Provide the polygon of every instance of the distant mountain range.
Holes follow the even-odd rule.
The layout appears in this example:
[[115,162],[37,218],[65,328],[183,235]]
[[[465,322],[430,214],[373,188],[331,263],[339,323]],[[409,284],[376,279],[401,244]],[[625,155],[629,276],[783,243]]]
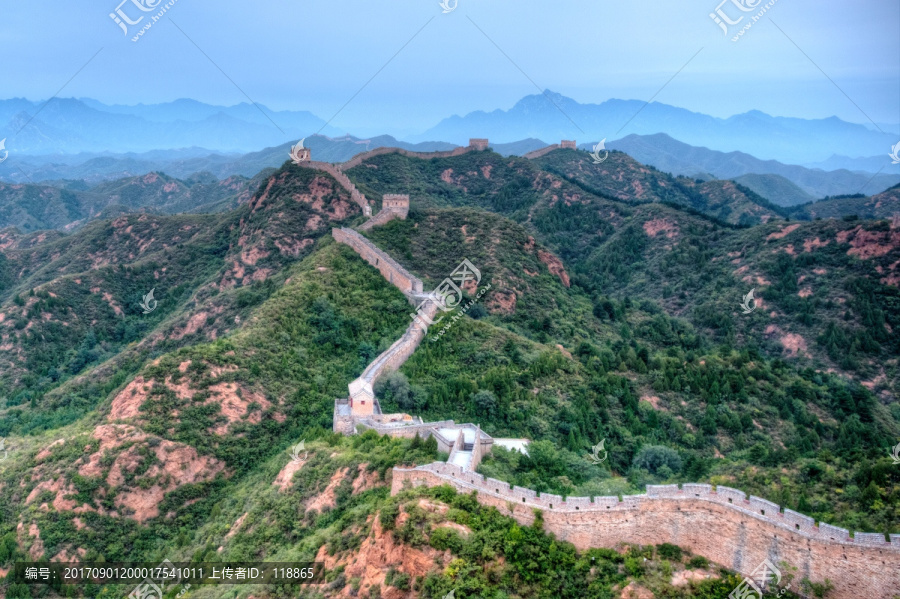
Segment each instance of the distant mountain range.
[[[664,134],[646,136],[632,135],[607,144],[608,148],[623,151],[642,163],[649,164],[663,171],[678,175],[705,178],[709,175],[721,179],[733,179],[780,206],[791,206],[830,196],[860,193],[874,195],[900,182],[900,174],[896,166],[877,174],[850,171],[846,169],[832,170],[811,169],[801,166],[785,164],[774,160],[761,160],[743,152],[723,152],[689,145]],[[583,149],[590,149],[590,144],[582,144]],[[890,166],[890,159],[883,159]]]
[[[247,154],[234,153],[218,153],[202,148],[193,148],[174,150],[157,150],[139,153],[82,153],[75,155],[56,154],[23,157],[0,163],[0,180],[12,183],[53,183],[66,180],[82,180],[90,184],[127,177],[138,176],[153,172],[164,172],[174,177],[183,179],[200,172],[209,173],[221,180],[235,175],[253,177],[263,169],[278,167],[286,161],[291,147],[295,142],[289,142]],[[343,162],[364,151],[381,147],[396,147],[419,152],[450,150],[457,146],[444,142],[406,143],[387,135],[363,139],[347,135],[337,138],[316,135],[305,138],[304,145],[311,149],[315,160],[330,162]],[[493,149],[503,155],[520,155],[547,146],[545,142],[534,138],[508,144],[494,144]]]
[[[893,125],[865,125],[850,123],[834,117],[814,120],[771,116],[757,110],[723,119],[656,102],[611,99],[599,104],[583,104],[550,90],[524,97],[508,110],[480,111],[444,119],[434,127],[404,141],[414,143],[465,145],[470,137],[488,137],[497,147],[508,144],[510,153],[522,153],[540,146],[542,139],[554,144],[561,139],[576,139],[582,142],[618,141],[632,134],[645,136],[663,133],[690,145],[725,152],[739,151],[760,158],[827,170],[846,169],[900,174],[900,167],[889,164],[888,153],[897,139]],[[55,98],[45,103],[16,98],[0,101],[0,139],[5,139],[10,156],[26,162],[33,156],[52,155],[145,153],[160,150],[207,148],[207,154],[243,154],[283,145],[319,133],[333,137],[345,134],[309,111],[274,111],[262,105],[243,103],[228,108],[186,99],[160,104],[130,106],[105,104],[93,99]]]
[[45,104],[21,99],[0,100],[0,139],[7,138],[6,146],[11,155],[33,155],[57,153],[72,154],[83,152],[143,152],[162,149],[203,147],[222,152],[246,152],[283,143],[321,130],[325,134],[334,135],[339,133],[337,129],[326,126],[325,121],[307,111],[273,111],[263,106],[244,103],[229,107],[207,105],[193,100],[181,100],[159,105],[108,106],[91,99],[55,98]]
[[759,111],[752,111],[723,119],[656,102],[611,99],[599,104],[583,104],[548,89],[544,94],[527,95],[508,110],[478,111],[445,119],[413,140],[436,139],[462,143],[470,137],[487,137],[498,142],[532,137],[549,140],[576,139],[583,141],[616,140],[630,134],[647,135],[664,133],[685,143],[725,152],[739,150],[764,159],[772,159],[791,164],[802,164],[830,160],[836,153],[853,157],[883,156],[882,163],[890,163],[887,154],[897,141],[897,134],[873,130],[863,125],[850,123],[835,117],[813,120],[771,116]]

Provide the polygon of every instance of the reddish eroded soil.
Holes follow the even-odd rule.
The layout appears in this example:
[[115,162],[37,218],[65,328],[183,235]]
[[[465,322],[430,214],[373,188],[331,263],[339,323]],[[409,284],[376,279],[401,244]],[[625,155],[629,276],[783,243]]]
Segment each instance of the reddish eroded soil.
[[[250,390],[237,382],[218,382],[203,389],[211,394],[203,404],[219,404],[221,413],[225,420],[209,431],[219,435],[225,435],[232,424],[245,421],[258,425],[262,419],[262,413],[272,408],[272,404],[261,394]],[[140,416],[140,406],[146,402],[157,382],[153,380],[147,381],[139,375],[114,398],[108,420],[134,420]],[[165,387],[173,392],[179,400],[191,400],[200,389],[193,387],[189,378],[182,376],[177,384],[169,376],[164,383]],[[235,365],[210,367],[209,374],[214,378],[218,378],[224,374],[234,372],[238,369]],[[189,365],[189,360],[179,365],[179,371],[184,373]],[[276,419],[283,421],[284,415],[276,414]],[[172,414],[172,418],[177,418],[177,412]],[[251,404],[259,405],[251,410]]]
[[538,250],[538,259],[547,266],[551,273],[559,277],[560,280],[565,287],[570,287],[570,279],[560,259],[549,252],[542,250]]
[[[228,421],[219,425],[211,431],[220,435],[227,433],[229,425],[237,422],[248,421],[253,424],[260,424],[262,413],[271,408],[271,403],[260,394],[249,391],[237,383],[232,382],[228,383],[220,383],[213,385],[208,388],[212,395],[204,404],[218,403],[222,414]],[[252,403],[258,404],[259,408],[252,411],[248,409]]]
[[307,462],[303,461],[296,462],[291,459],[278,474],[272,484],[278,487],[281,492],[286,491],[290,486],[294,476],[303,466]]
[[377,470],[369,472],[366,471],[368,464],[359,464],[357,473],[352,485],[352,494],[355,495],[366,491],[384,484],[381,479]]
[[653,238],[657,237],[660,233],[664,234],[666,238],[671,239],[677,238],[680,230],[677,224],[667,219],[654,219],[643,222],[643,229],[648,236]]
[[137,417],[140,412],[140,407],[147,399],[154,386],[154,380],[147,381],[141,376],[137,376],[134,380],[125,387],[113,400],[111,410],[107,419],[111,421],[131,419]]
[[882,256],[900,247],[900,231],[896,230],[880,231],[866,231],[860,225],[852,229],[839,232],[835,237],[839,244],[849,243],[851,247],[847,254],[859,257],[861,259],[869,259]]
[[776,325],[770,323],[765,330],[767,336],[778,335],[778,340],[787,352],[792,356],[803,355],[808,357],[808,348],[806,340],[798,334],[790,333],[786,333]]
[[515,311],[517,297],[515,293],[511,291],[503,291],[497,290],[488,294],[488,298],[485,305],[490,313],[495,314],[499,313],[508,314],[513,314]]
[[800,224],[793,224],[785,227],[780,230],[780,231],[772,233],[767,236],[767,241],[778,239],[782,239],[792,232],[800,228]]
[[342,468],[334,473],[325,489],[308,500],[305,510],[307,512],[314,509],[321,513],[325,509],[334,508],[336,497],[335,493],[338,487],[345,478],[349,471],[349,468]]
[[817,237],[813,239],[809,239],[805,240],[803,245],[805,252],[810,252],[817,248],[826,246],[831,242],[827,241],[822,241]]
[[338,565],[345,565],[344,573],[347,579],[360,578],[359,592],[354,592],[349,584],[336,595],[340,597],[368,596],[369,588],[378,585],[382,586],[382,599],[399,599],[409,596],[393,587],[389,587],[384,584],[387,572],[392,567],[408,575],[413,579],[427,574],[433,570],[443,568],[451,559],[450,551],[440,552],[426,545],[422,548],[413,548],[396,541],[393,534],[383,530],[378,517],[370,517],[367,523],[371,525],[371,534],[364,539],[358,550],[345,554],[328,555],[326,546],[321,547],[314,561],[323,562],[328,570]]
[[619,599],[654,599],[655,595],[649,590],[643,587],[639,586],[636,582],[632,581],[627,586],[623,588]]
[[[159,505],[168,493],[183,485],[208,481],[224,470],[224,464],[212,457],[199,455],[194,448],[183,444],[152,437],[131,426],[114,424],[97,426],[92,436],[100,442],[98,450],[86,458],[80,458],[79,475],[95,478],[102,475],[105,469],[102,462],[105,454],[123,448],[113,460],[105,481],[111,489],[118,489],[115,502],[123,514],[141,523],[159,515]],[[156,458],[147,470],[135,478],[132,486],[125,486],[126,474],[135,471],[147,458],[143,453],[148,448]],[[137,483],[143,480],[152,481],[148,489],[142,489]]]

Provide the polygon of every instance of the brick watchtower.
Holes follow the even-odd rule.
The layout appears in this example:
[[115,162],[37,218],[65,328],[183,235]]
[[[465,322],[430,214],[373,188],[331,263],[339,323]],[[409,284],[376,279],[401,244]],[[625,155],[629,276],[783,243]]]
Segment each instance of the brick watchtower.
[[382,209],[391,211],[401,215],[401,218],[405,218],[408,214],[410,205],[410,196],[406,194],[384,194],[382,200]]
[[487,150],[489,146],[489,140],[485,138],[470,138],[469,142],[469,146],[477,150]]

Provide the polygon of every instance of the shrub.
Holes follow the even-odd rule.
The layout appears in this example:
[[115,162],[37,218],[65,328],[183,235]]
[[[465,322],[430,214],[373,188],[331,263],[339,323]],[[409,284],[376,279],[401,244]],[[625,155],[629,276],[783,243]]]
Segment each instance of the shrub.
[[708,559],[702,556],[693,556],[687,563],[687,567],[691,569],[704,569],[708,567],[709,563]]
[[676,561],[680,561],[682,558],[682,549],[674,544],[664,543],[657,546],[659,556],[665,559]]
[[663,466],[667,467],[672,473],[676,474],[681,471],[682,465],[682,459],[676,451],[668,447],[662,446],[643,446],[633,460],[633,466],[637,468],[649,471],[653,474],[657,474]]
[[430,545],[434,548],[440,551],[449,549],[452,553],[457,554],[463,549],[464,542],[457,531],[453,529],[445,527],[438,527],[431,534]]
[[385,530],[390,530],[394,529],[396,520],[399,515],[399,506],[395,504],[391,504],[382,508],[379,518],[381,526]]

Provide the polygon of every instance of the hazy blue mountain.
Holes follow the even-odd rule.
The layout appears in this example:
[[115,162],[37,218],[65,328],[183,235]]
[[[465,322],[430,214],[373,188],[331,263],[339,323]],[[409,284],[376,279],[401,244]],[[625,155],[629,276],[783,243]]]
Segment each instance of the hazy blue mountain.
[[611,99],[599,104],[584,104],[548,90],[543,94],[527,95],[508,110],[480,111],[444,119],[437,125],[413,139],[440,139],[462,144],[470,137],[489,137],[496,143],[532,137],[553,141],[576,138],[581,140],[618,139],[630,134],[650,135],[662,132],[691,145],[702,146],[721,151],[739,150],[755,156],[795,164],[825,160],[836,153],[852,156],[871,156],[887,152],[896,141],[896,135],[877,131],[833,117],[813,120],[770,116],[757,110],[722,119],[655,102]]
[[813,163],[809,163],[801,165],[814,169],[831,170],[846,169],[852,171],[863,171],[873,173],[900,173],[900,165],[894,165],[888,153],[874,156],[855,158],[839,155],[834,155],[825,160]]
[[[885,171],[878,175],[862,172],[852,172],[845,169],[829,171],[782,163],[774,160],[761,160],[743,152],[723,152],[690,145],[664,134],[646,135],[632,135],[606,144],[607,148],[623,151],[642,163],[653,165],[662,171],[689,176],[700,176],[707,173],[721,179],[732,179],[746,175],[778,175],[786,179],[803,193],[791,195],[789,188],[782,185],[778,197],[769,197],[763,190],[761,178],[746,185],[774,203],[786,206],[804,203],[813,198],[857,193],[876,194],[900,182],[900,173]],[[582,144],[583,148],[588,149],[591,144]]]
[[160,105],[110,106],[91,100],[78,100],[70,98],[55,98],[45,104],[18,99],[0,100],[0,139],[7,138],[6,146],[12,155],[93,152],[141,152],[153,150],[202,146],[218,152],[247,152],[283,143],[322,130],[327,134],[339,134],[337,129],[326,127],[324,121],[308,112],[274,111],[246,103],[229,107],[213,106],[190,100],[182,100]]
[[817,199],[809,194],[789,180],[781,175],[767,174],[747,174],[732,178],[734,181],[741,184],[779,206],[793,206],[815,201]]
[[[0,181],[12,183],[35,183],[68,180],[82,180],[90,184],[127,177],[137,176],[153,172],[162,172],[177,178],[185,178],[195,173],[206,171],[221,180],[236,174],[251,178],[265,168],[278,167],[289,159],[290,148],[297,140],[244,154],[236,153],[221,153],[202,148],[190,148],[174,150],[156,150],[139,153],[102,153],[91,152],[74,155],[55,154],[20,157],[0,163]],[[426,152],[452,149],[457,146],[443,142],[427,142],[416,144],[399,141],[387,135],[364,139],[348,136],[333,138],[315,135],[305,138],[305,146],[312,150],[313,159],[328,162],[343,162],[362,152],[379,147],[399,147],[410,150]],[[532,149],[536,143],[540,147],[544,144],[538,140],[525,140],[523,148]]]
[[[516,155],[517,156],[523,156],[532,151],[543,148],[549,145],[548,143],[535,138],[530,138],[510,143],[492,143],[491,146],[494,151],[504,156]],[[559,143],[555,141],[552,143]]]

